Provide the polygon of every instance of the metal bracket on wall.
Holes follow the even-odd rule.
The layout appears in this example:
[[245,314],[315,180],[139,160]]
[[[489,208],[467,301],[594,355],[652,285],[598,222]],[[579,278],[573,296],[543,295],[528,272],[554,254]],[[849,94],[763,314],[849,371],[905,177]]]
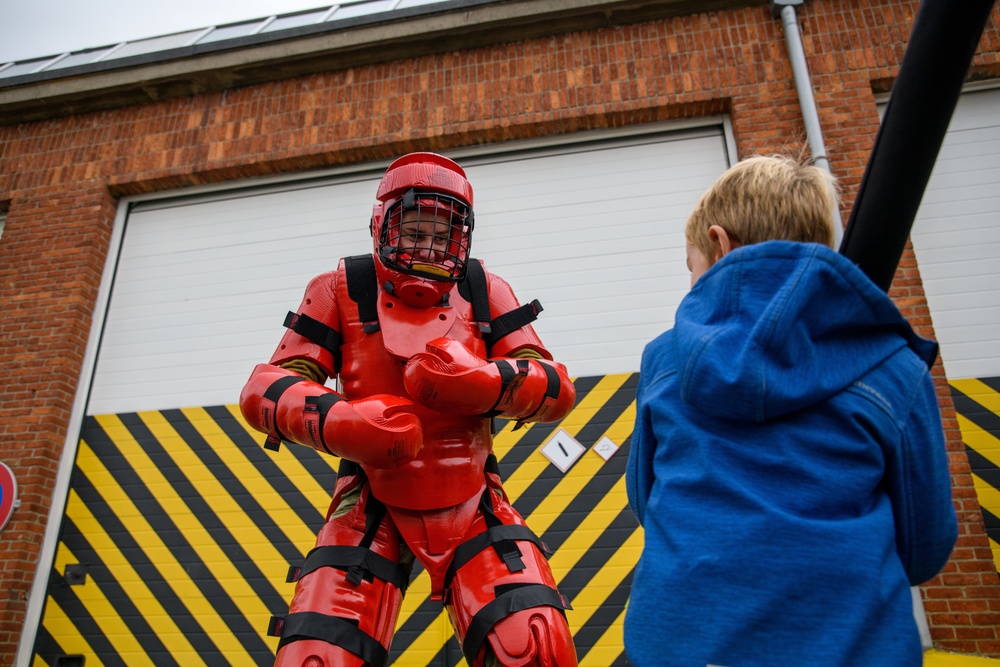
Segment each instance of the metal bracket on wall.
[[[82,585],[86,582],[87,572],[87,566],[84,564],[76,564],[67,565],[64,571],[63,578],[67,585],[72,586]],[[75,663],[67,663],[67,665],[72,664],[77,664]]]
[[85,663],[85,656],[81,655],[64,655],[56,657],[52,667],[83,667]]

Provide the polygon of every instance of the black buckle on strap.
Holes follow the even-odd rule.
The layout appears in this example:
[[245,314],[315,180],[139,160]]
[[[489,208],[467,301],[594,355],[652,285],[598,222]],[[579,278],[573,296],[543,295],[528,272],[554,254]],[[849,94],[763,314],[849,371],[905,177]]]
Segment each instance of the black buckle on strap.
[[269,621],[268,629],[266,635],[272,637],[280,637],[284,624],[284,616],[272,616]]

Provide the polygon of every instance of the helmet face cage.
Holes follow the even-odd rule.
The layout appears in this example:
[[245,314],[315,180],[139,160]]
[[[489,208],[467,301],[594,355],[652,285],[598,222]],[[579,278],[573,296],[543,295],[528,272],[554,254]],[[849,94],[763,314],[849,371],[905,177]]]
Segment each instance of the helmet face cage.
[[400,272],[434,280],[456,282],[464,278],[470,251],[473,216],[470,206],[456,197],[430,192],[421,192],[411,189],[385,210],[378,241],[379,258],[385,266]]

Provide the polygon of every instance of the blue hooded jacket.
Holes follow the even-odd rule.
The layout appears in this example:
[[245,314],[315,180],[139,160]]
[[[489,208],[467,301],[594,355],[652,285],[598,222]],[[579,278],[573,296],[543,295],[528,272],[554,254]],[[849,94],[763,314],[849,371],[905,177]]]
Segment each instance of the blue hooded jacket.
[[922,653],[909,587],[934,577],[946,563],[958,533],[937,398],[929,371],[937,356],[937,344],[917,336],[889,298],[846,258],[821,245],[775,241],[742,247],[725,256],[700,278],[677,310],[675,326],[648,344],[642,357],[636,419],[626,475],[629,503],[644,529],[645,545],[635,574],[624,626],[627,657],[638,667],[719,665],[733,667],[921,665]]

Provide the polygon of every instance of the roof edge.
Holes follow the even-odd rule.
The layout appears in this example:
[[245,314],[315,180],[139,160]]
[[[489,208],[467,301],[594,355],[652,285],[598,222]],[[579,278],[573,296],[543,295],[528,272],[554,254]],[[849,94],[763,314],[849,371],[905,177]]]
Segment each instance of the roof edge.
[[244,37],[217,43],[210,48],[186,47],[126,59],[111,65],[69,67],[57,77],[33,75],[12,78],[9,85],[0,85],[0,125],[11,125],[188,96],[406,58],[614,26],[679,15],[708,12],[739,6],[766,4],[766,0],[736,2],[729,0],[461,0],[428,6],[426,11],[404,10],[403,14],[365,16],[331,25],[303,26],[265,36]]

